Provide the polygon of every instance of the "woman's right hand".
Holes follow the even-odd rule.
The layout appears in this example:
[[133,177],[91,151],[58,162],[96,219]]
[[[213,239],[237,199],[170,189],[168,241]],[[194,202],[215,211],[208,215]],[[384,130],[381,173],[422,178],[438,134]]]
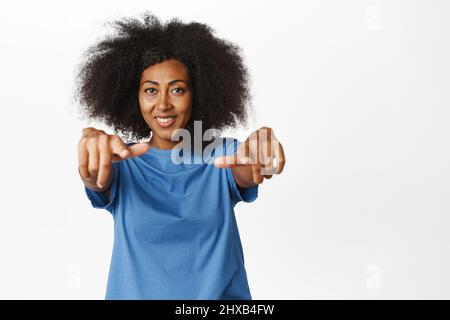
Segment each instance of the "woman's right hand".
[[112,162],[116,162],[141,155],[148,151],[150,146],[146,143],[138,143],[128,147],[118,136],[107,134],[102,130],[98,130],[91,127],[82,129],[82,136],[78,144],[78,156],[79,162],[78,171],[85,185],[90,188],[96,191],[103,191],[109,188],[112,181]]

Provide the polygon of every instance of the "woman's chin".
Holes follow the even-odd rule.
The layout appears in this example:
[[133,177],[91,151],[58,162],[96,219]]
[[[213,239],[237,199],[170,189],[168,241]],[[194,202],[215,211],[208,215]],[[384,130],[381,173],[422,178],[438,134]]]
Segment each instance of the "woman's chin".
[[172,135],[176,129],[164,130],[153,130],[152,128],[153,135],[157,135],[160,140],[164,140],[168,142],[172,141],[171,140]]

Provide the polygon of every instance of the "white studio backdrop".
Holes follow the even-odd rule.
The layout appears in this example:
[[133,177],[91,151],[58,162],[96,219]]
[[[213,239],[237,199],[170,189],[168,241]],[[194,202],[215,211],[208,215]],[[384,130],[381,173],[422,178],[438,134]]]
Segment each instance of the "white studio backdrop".
[[0,227],[0,299],[104,299],[113,239],[113,221],[108,212],[91,208],[78,175],[76,147],[83,127],[92,125],[105,129],[103,125],[82,120],[73,101],[75,69],[85,49],[108,31],[102,23],[126,16],[136,16],[148,9],[164,20],[173,17],[210,24],[217,35],[240,45],[251,74],[254,112],[248,127],[229,133],[242,140],[253,130],[263,125],[272,127],[285,148],[287,161],[284,173],[260,185],[259,198],[251,204],[239,203],[235,209],[243,245],[250,287],[254,299],[387,299],[450,298],[450,64],[450,1],[333,1],[116,1],[4,1],[0,3],[0,128],[1,132]]

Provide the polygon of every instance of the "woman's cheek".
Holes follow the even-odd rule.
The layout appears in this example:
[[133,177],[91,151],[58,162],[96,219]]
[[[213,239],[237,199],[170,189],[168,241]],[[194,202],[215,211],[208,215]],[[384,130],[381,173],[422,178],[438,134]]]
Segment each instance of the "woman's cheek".
[[147,113],[151,112],[152,108],[152,105],[151,98],[147,97],[144,97],[140,99],[140,105],[141,109],[144,114]]

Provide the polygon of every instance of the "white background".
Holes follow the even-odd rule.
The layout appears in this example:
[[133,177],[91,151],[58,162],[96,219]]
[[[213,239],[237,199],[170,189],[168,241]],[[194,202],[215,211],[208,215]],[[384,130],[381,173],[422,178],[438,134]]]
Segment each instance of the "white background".
[[248,127],[232,133],[241,140],[261,125],[271,126],[285,147],[287,163],[283,174],[265,182],[260,188],[259,198],[251,204],[239,203],[236,210],[251,290],[254,299],[349,299],[450,298],[450,18],[449,1],[162,1],[109,1],[2,1],[0,5],[0,169],[0,299],[103,299],[113,241],[113,220],[108,212],[91,208],[78,175],[76,147],[82,128],[89,125],[102,126],[82,120],[73,101],[74,75],[83,50],[108,31],[102,23],[125,16],[138,16],[143,10],[150,10],[163,19],[178,17],[183,20],[208,23],[216,30],[216,34],[241,46],[251,73],[254,113]]

